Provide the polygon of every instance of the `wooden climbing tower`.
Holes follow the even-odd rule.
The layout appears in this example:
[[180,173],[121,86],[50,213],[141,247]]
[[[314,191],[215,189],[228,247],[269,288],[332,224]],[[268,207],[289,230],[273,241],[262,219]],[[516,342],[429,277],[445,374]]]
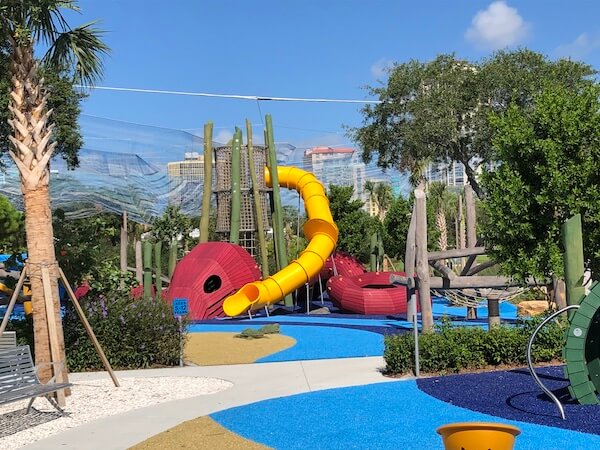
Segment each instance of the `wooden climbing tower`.
[[[221,241],[228,241],[231,227],[231,197],[232,175],[231,163],[232,155],[232,146],[223,146],[215,148],[215,153],[217,213],[217,222],[216,231]],[[239,245],[246,249],[253,257],[258,258],[257,239],[257,228],[254,210],[252,188],[247,148],[244,144],[241,148],[241,208]],[[266,164],[266,148],[262,146],[253,146],[254,152],[254,169],[257,176],[257,180],[263,212],[263,222],[268,229],[270,222],[269,213],[270,209],[269,196],[269,190],[266,186],[264,172]],[[267,230],[260,230],[264,233]]]

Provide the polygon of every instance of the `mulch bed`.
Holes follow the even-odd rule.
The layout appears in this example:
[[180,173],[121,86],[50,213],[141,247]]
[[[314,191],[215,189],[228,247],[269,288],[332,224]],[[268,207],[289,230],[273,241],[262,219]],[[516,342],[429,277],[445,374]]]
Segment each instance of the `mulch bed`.
[[562,365],[535,369],[537,374],[547,388],[551,390],[561,401],[565,410],[566,420],[562,420],[555,404],[541,391],[526,368],[503,371],[497,371],[432,377],[419,379],[416,383],[420,389],[430,395],[453,405],[511,420],[527,422],[600,435],[600,405],[580,405],[570,398],[567,388],[569,381],[563,376]]

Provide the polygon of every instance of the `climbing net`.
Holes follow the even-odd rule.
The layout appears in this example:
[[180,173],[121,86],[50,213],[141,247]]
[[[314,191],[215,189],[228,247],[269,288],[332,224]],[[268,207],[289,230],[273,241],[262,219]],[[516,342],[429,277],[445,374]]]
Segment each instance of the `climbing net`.
[[477,308],[477,307],[482,306],[482,301],[489,299],[497,299],[502,302],[510,300],[521,295],[529,290],[529,288],[517,287],[508,287],[503,289],[484,288],[474,289],[446,290],[432,290],[432,293],[436,296],[447,298],[450,303],[455,306],[461,306]]

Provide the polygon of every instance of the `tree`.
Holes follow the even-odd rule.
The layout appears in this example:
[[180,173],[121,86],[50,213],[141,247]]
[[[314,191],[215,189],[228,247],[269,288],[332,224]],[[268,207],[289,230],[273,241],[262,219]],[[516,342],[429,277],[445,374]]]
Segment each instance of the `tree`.
[[[80,103],[87,95],[74,89],[72,78],[67,71],[54,69],[50,67],[40,67],[40,72],[44,79],[44,85],[48,94],[48,108],[53,110],[52,117],[56,125],[54,139],[57,145],[52,154],[61,155],[71,169],[79,164],[77,155],[82,142],[77,121],[80,113]],[[9,137],[13,132],[8,122],[10,118],[9,103],[11,77],[9,67],[10,59],[7,50],[0,45],[0,152],[7,153],[10,145]],[[4,169],[4,162],[0,159],[0,169]]]
[[169,205],[161,217],[155,218],[152,223],[152,234],[156,241],[162,242],[168,246],[171,242],[171,241],[176,240],[182,235],[185,240],[193,228],[191,219],[180,211],[178,207],[174,205]]
[[13,253],[22,252],[21,244],[23,241],[21,237],[23,229],[23,220],[22,213],[16,210],[7,198],[3,196],[0,196],[0,252],[4,253],[8,252]]
[[389,183],[381,182],[375,182],[368,179],[365,184],[365,190],[369,195],[371,201],[374,202],[377,207],[377,211],[378,219],[382,222],[390,206],[393,198],[391,186]]
[[600,89],[598,85],[584,86],[574,89],[555,84],[545,84],[540,92],[533,97],[533,105],[524,107],[514,103],[503,113],[492,116],[491,121],[494,133],[493,147],[502,162],[496,170],[483,176],[483,185],[487,192],[487,198],[483,205],[486,219],[482,229],[491,258],[501,262],[503,272],[522,278],[530,276],[538,277],[561,276],[563,271],[560,229],[562,223],[576,213],[582,213],[585,265],[597,273],[600,268],[600,174],[598,163],[600,159]]
[[[24,204],[25,223],[34,315],[34,327],[36,363],[48,363],[51,359],[49,339],[41,271],[47,266],[50,275],[59,343],[59,360],[64,362],[64,343],[58,299],[56,260],[53,239],[49,190],[49,162],[58,144],[53,135],[56,126],[52,118],[53,109],[48,109],[49,97],[39,71],[39,62],[35,57],[34,51],[39,46],[48,47],[41,63],[58,71],[68,71],[73,74],[75,82],[90,84],[100,77],[102,70],[101,58],[109,49],[100,41],[100,32],[90,23],[71,29],[63,15],[64,10],[79,10],[76,0],[4,0],[0,7],[1,42],[6,46],[10,61],[9,68],[11,79],[9,106],[10,118],[8,122],[12,130],[9,152],[20,173]],[[50,369],[46,368],[39,374],[44,381],[50,377]]]
[[383,223],[384,227],[384,240],[386,253],[392,258],[400,259],[404,260],[406,245],[406,240],[411,218],[412,205],[409,201],[401,197],[393,198],[390,207],[386,215]]
[[373,233],[381,230],[382,225],[378,220],[370,216],[362,209],[363,203],[359,200],[352,200],[353,188],[350,186],[339,186],[331,185],[329,188],[328,197],[333,218],[339,230],[339,236],[337,246],[338,249],[348,252],[364,263],[368,262],[370,258],[370,238]]
[[65,220],[65,212],[61,209],[55,209],[53,219],[53,230],[55,241],[55,249],[60,266],[71,283],[79,283],[91,276],[98,279],[97,272],[103,263],[109,262],[118,267],[118,246],[120,234],[121,218],[118,214],[103,213],[90,217],[71,220]]
[[378,97],[381,103],[363,107],[363,127],[350,129],[350,135],[363,149],[363,159],[369,162],[375,152],[378,156],[377,164],[383,167],[393,167],[414,172],[428,162],[443,163],[458,162],[464,165],[467,179],[480,199],[484,194],[478,183],[476,170],[478,165],[496,161],[497,157],[491,145],[491,131],[488,120],[489,113],[504,111],[512,102],[522,106],[531,104],[532,96],[540,91],[544,81],[551,81],[571,89],[591,83],[590,76],[596,72],[589,66],[568,60],[550,61],[542,55],[528,50],[520,50],[512,52],[499,52],[480,62],[472,62],[458,58],[452,54],[439,56],[431,62],[411,61],[393,66],[390,70],[387,85],[369,88],[370,93]]

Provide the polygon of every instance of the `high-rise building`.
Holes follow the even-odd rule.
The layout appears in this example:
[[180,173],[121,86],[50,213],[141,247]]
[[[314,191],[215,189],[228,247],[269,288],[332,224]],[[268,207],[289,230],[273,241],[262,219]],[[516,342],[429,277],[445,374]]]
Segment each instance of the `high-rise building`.
[[458,162],[452,162],[448,163],[430,163],[427,168],[425,176],[429,183],[440,182],[450,187],[461,187],[467,183],[467,178],[465,174],[464,165]]
[[365,164],[359,160],[357,152],[352,148],[315,147],[305,152],[304,159],[304,167],[311,172],[327,187],[331,185],[344,186],[353,186],[353,199],[358,199],[365,201],[366,197],[364,192],[365,176]]
[[169,203],[179,206],[182,209],[186,209],[192,202],[198,204],[201,202],[204,177],[204,155],[194,152],[185,153],[183,161],[169,162],[167,165],[167,170],[170,188]]
[[[451,161],[447,163],[430,163],[427,168],[425,175],[428,182],[440,182],[450,187],[457,187],[461,188],[468,183],[468,179],[465,170],[464,164],[456,161]],[[481,160],[477,159],[472,159],[469,164],[473,168],[476,177],[479,177],[483,170],[493,171],[497,167],[497,163],[481,163]]]

